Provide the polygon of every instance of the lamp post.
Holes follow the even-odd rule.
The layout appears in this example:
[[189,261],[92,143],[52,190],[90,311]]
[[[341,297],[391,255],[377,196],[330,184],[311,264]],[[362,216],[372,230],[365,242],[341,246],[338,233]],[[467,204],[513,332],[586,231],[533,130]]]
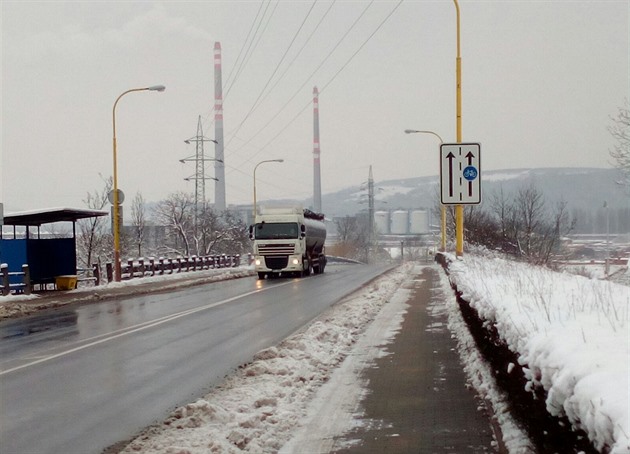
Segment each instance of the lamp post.
[[[457,143],[462,143],[462,104],[461,81],[462,70],[461,59],[460,34],[460,9],[457,0],[454,0],[456,10],[457,32],[456,79],[456,123]],[[463,205],[459,204],[456,207],[456,256],[463,256],[464,222]]]
[[[442,204],[440,204],[441,208],[441,242],[440,251],[445,253],[446,249],[446,207]],[[432,131],[405,129],[405,134],[419,133],[424,134],[429,134],[433,135],[439,139],[441,145],[444,142],[440,135]]]
[[254,168],[253,175],[253,222],[255,222],[256,212],[257,214],[257,209],[256,204],[257,206],[256,191],[256,171],[258,167],[259,166],[264,163],[275,162],[281,163],[285,161],[282,159],[273,159],[271,160],[265,160],[258,162]]
[[113,129],[113,211],[114,249],[114,255],[115,281],[119,282],[121,278],[120,247],[120,233],[119,210],[119,197],[117,173],[117,154],[116,131],[116,107],[120,99],[125,95],[132,92],[141,91],[156,91],[161,92],[165,90],[165,86],[161,85],[157,85],[148,87],[131,89],[126,91],[119,95],[114,104],[112,109]]

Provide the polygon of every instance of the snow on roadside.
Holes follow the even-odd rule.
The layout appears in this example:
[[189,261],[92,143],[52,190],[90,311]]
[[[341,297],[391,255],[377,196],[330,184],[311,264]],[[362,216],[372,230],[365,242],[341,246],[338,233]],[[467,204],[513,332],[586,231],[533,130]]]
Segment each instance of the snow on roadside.
[[111,294],[122,291],[133,294],[140,288],[149,286],[152,291],[159,290],[173,290],[193,285],[209,283],[230,279],[251,276],[255,274],[252,266],[245,265],[232,268],[223,268],[176,273],[136,278],[119,282],[107,283],[99,286],[81,287],[77,289],[66,291],[48,291],[29,295],[15,294],[0,296],[0,320],[32,314],[42,310],[78,302],[97,301]]
[[333,307],[306,327],[275,346],[259,352],[251,363],[242,367],[211,392],[195,402],[178,408],[163,424],[149,428],[124,448],[123,453],[189,454],[215,452],[228,453],[251,452],[277,452],[292,435],[308,412],[308,404],[320,387],[329,380],[335,368],[342,362],[369,324],[394,294],[408,275],[412,265],[406,264],[378,279]]
[[450,267],[451,279],[462,293],[462,298],[471,303],[482,319],[494,324],[499,333],[510,349],[520,355],[520,363],[526,367],[528,386],[543,386],[547,393],[546,409],[553,415],[566,415],[574,427],[584,430],[597,449],[615,454],[630,453],[630,336],[629,332],[630,288],[621,285],[574,276],[497,258],[492,259],[469,255],[462,260],[452,260]]

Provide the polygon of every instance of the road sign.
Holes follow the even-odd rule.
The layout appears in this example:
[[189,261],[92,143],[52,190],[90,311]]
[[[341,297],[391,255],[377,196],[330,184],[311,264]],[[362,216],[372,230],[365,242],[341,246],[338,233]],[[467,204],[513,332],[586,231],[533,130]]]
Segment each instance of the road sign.
[[472,204],[479,204],[481,200],[480,144],[476,143],[456,143],[452,144],[442,144],[440,147],[440,171],[441,193],[441,203],[445,205]]
[[[124,195],[123,190],[119,189],[117,190],[118,196],[118,204],[122,204],[124,201]],[[114,189],[110,190],[108,194],[108,198],[109,202],[113,205],[114,203],[114,192],[113,190]]]

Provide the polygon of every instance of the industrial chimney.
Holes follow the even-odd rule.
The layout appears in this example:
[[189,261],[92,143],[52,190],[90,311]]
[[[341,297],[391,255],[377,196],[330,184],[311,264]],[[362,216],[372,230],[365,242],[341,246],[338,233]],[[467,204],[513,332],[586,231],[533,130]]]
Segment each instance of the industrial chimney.
[[222,82],[221,55],[221,47],[220,42],[215,42],[214,47],[214,69],[215,115],[215,170],[214,174],[216,179],[215,184],[215,209],[219,212],[225,211],[226,205],[225,164],[224,166],[223,109]]

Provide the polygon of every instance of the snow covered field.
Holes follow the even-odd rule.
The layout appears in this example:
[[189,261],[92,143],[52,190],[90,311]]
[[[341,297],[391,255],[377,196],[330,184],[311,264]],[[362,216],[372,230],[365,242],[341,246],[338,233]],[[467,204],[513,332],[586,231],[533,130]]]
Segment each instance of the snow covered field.
[[598,449],[616,454],[630,453],[630,334],[629,330],[630,288],[609,282],[560,273],[500,259],[468,255],[462,260],[455,260],[451,256],[450,276],[465,300],[471,303],[482,319],[493,324],[510,349],[520,355],[519,363],[525,366],[529,387],[543,386],[547,394],[546,409],[553,415],[566,416],[574,427],[584,430]]

